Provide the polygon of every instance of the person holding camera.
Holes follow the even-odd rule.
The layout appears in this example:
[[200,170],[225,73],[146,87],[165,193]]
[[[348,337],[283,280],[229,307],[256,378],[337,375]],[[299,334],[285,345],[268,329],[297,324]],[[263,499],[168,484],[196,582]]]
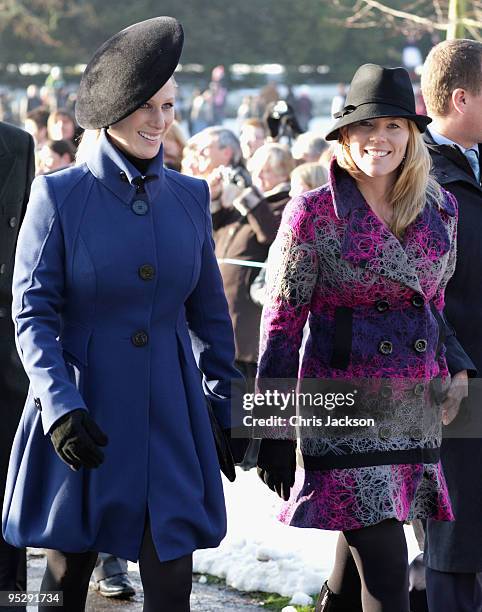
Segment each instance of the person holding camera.
[[256,375],[261,309],[250,297],[250,287],[260,268],[251,264],[266,261],[269,248],[275,238],[281,219],[282,212],[289,198],[289,177],[294,165],[290,151],[286,146],[276,143],[268,143],[259,148],[250,160],[249,167],[251,178],[244,172],[226,168],[221,171],[222,182],[221,193],[218,197],[218,208],[212,211],[216,255],[218,259],[235,334],[237,368],[249,379],[254,379]]

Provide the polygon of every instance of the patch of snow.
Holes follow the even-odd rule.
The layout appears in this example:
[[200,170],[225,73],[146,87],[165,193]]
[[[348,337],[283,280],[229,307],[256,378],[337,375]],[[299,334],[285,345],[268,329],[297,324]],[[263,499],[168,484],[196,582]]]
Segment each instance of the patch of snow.
[[[212,574],[226,580],[227,584],[241,591],[256,591],[271,592],[291,598],[299,594],[317,594],[330,573],[333,565],[338,532],[290,527],[279,523],[276,517],[281,507],[282,501],[262,483],[254,469],[246,472],[236,467],[237,478],[233,484],[223,480],[228,517],[228,531],[226,537],[217,549],[198,550],[194,554],[194,571],[203,574]],[[405,526],[410,560],[414,558],[419,552],[412,528]]]

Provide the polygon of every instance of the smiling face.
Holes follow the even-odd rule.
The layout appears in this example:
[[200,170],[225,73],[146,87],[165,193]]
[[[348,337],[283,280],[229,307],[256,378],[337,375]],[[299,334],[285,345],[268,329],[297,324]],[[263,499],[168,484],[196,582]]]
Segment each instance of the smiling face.
[[162,87],[152,97],[127,117],[109,127],[107,131],[116,146],[130,155],[143,159],[151,159],[157,155],[166,133],[174,120],[175,84],[172,78]]
[[357,167],[366,175],[373,178],[392,175],[396,178],[397,170],[404,158],[409,138],[409,128],[407,119],[393,117],[362,120],[347,127],[346,134],[346,142],[353,160]]

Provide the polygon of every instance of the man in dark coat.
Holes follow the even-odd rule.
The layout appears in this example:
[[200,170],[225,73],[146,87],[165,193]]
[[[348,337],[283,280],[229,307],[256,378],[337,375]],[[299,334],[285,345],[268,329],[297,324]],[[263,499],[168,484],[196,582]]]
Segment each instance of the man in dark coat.
[[[17,355],[14,338],[14,331],[11,319],[11,286],[15,248],[19,227],[24,215],[34,174],[34,147],[32,138],[27,132],[0,121],[0,364],[0,417],[2,425],[0,429],[0,499],[3,500],[10,450],[24,404],[28,385],[28,381]],[[25,550],[16,549],[5,542],[0,532],[0,590],[26,590],[26,561]]]
[[[474,363],[480,376],[482,369],[482,192],[478,159],[482,146],[482,44],[471,40],[453,40],[441,43],[432,49],[425,63],[422,76],[422,89],[428,113],[434,119],[424,137],[432,158],[436,178],[444,187],[455,195],[459,204],[458,247],[456,271],[446,289],[446,317],[453,327],[461,344]],[[457,417],[445,430],[442,452],[442,462],[456,518],[454,522],[427,521],[425,558],[428,602],[431,612],[482,612],[482,435],[480,423],[481,405],[480,385],[471,386],[468,400],[464,401]]]

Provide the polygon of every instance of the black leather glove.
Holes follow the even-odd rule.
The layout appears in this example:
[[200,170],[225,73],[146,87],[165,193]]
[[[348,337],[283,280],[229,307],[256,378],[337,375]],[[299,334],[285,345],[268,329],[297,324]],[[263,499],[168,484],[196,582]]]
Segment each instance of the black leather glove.
[[262,481],[273,491],[286,501],[289,499],[291,486],[294,486],[296,466],[296,441],[280,439],[262,439],[258,456],[257,465],[257,472]]
[[104,462],[104,454],[98,447],[107,445],[108,439],[85,409],[76,409],[61,417],[53,426],[50,433],[53,446],[60,458],[75,471],[79,470],[82,466],[90,469],[99,467]]
[[228,442],[235,465],[241,463],[243,460],[250,442],[250,438],[236,438],[232,437],[231,430],[227,429],[224,432]]

